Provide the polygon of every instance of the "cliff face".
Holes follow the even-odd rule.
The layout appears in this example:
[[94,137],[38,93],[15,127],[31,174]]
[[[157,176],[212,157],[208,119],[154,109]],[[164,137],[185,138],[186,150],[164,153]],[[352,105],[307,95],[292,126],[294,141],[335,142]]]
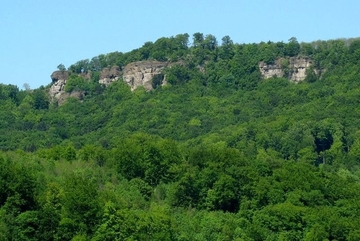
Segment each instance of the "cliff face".
[[69,73],[66,71],[56,71],[52,73],[51,78],[53,83],[49,90],[49,94],[51,98],[52,101],[61,99],[61,96],[65,94],[65,88],[66,82],[69,76]]
[[294,82],[297,83],[304,80],[306,77],[306,70],[310,68],[313,64],[313,61],[308,58],[292,57],[288,59],[283,58],[276,60],[274,64],[267,64],[263,62],[259,62],[259,68],[262,75],[264,79],[266,79],[277,76],[278,77],[285,77]]
[[119,67],[117,66],[113,66],[113,67],[109,69],[110,68],[105,68],[102,70],[100,74],[99,83],[103,84],[106,86],[107,86],[113,82],[119,80],[120,77],[121,79],[122,73]]
[[[99,83],[103,84],[107,86],[113,82],[118,80],[122,78],[131,88],[131,90],[135,90],[137,87],[142,86],[147,90],[152,90],[154,85],[153,83],[153,79],[156,79],[156,85],[165,85],[166,83],[164,75],[162,75],[162,72],[165,67],[169,66],[169,62],[149,61],[141,61],[127,64],[122,71],[117,65],[111,68],[105,68],[100,72]],[[56,101],[61,104],[69,97],[73,97],[81,99],[84,93],[77,92],[67,93],[65,91],[65,86],[70,74],[66,71],[55,71],[51,76],[53,83],[49,90],[49,94],[52,101]],[[91,79],[91,72],[85,74],[80,75],[86,79]]]
[[64,103],[68,97],[73,97],[78,99],[82,99],[84,96],[84,92],[80,91],[74,91],[70,93],[65,92],[65,87],[69,74],[67,71],[55,71],[51,76],[53,83],[49,90],[49,94],[52,102],[56,102],[60,105]]
[[[165,85],[166,81],[165,77],[162,73],[165,67],[172,65],[168,62],[150,61],[140,61],[126,65],[122,71],[119,67],[115,66],[111,68],[104,68],[100,73],[99,83],[103,84],[107,86],[113,82],[122,79],[130,86],[132,91],[136,89],[137,87],[142,86],[147,90],[152,90],[154,86]],[[312,60],[308,58],[295,57],[287,58],[288,59],[283,58],[276,60],[274,64],[267,64],[263,62],[259,62],[259,69],[264,79],[266,79],[277,76],[278,77],[285,77],[296,83],[303,81],[306,77],[306,70],[310,68],[313,64]],[[57,100],[60,105],[69,97],[82,98],[84,94],[80,92],[66,93],[65,88],[66,82],[69,77],[69,73],[66,71],[55,71],[51,76],[53,83],[54,84],[50,87],[49,94],[53,102]],[[86,79],[91,79],[91,72],[84,74],[80,74]]]
[[[129,64],[124,68],[123,73],[123,79],[127,84],[131,86],[131,90],[135,90],[137,87],[142,86],[147,90],[153,89],[153,79],[155,75],[160,75],[164,68],[168,66],[168,62],[148,61],[142,61],[140,62],[136,62]],[[160,82],[161,85],[167,84],[163,76]]]

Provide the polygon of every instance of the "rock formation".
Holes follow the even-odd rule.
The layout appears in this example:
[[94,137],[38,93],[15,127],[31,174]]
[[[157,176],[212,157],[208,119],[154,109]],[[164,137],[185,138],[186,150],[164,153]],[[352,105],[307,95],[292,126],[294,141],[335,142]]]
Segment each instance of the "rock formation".
[[62,105],[69,97],[71,97],[81,100],[84,98],[84,94],[86,94],[82,91],[73,91],[70,93],[63,91],[58,97],[56,100],[58,104],[58,105]]
[[84,92],[80,91],[74,91],[70,93],[65,92],[65,87],[67,80],[69,77],[69,73],[66,71],[56,71],[52,73],[51,78],[53,83],[49,90],[49,92],[50,98],[52,102],[56,102],[60,105],[64,103],[68,97],[73,97],[78,99],[82,99],[84,96]]
[[66,82],[66,79],[60,79],[60,80],[53,82],[53,83],[49,90],[50,97],[52,97],[52,99],[59,99],[61,95],[64,91]]
[[[152,90],[154,85],[165,85],[166,83],[165,78],[162,72],[165,67],[169,66],[169,62],[149,61],[141,61],[137,62],[131,63],[124,67],[123,72],[118,66],[114,66],[111,68],[105,68],[100,72],[99,83],[103,84],[107,86],[113,82],[118,80],[122,77],[125,82],[131,87],[131,90],[135,90],[137,87],[142,86],[147,90]],[[78,91],[70,93],[65,93],[65,86],[70,74],[66,71],[54,71],[51,77],[53,83],[49,90],[49,94],[52,101],[61,104],[69,97],[74,97],[80,99],[84,96],[84,93]],[[88,80],[91,79],[91,72],[90,72],[80,74],[83,78]],[[153,80],[157,81],[153,85]]]
[[[137,87],[142,86],[147,90],[152,90],[154,86],[165,85],[166,81],[165,77],[162,73],[165,67],[169,67],[172,63],[155,61],[138,61],[127,65],[121,70],[117,65],[110,68],[105,68],[100,72],[99,83],[103,84],[107,86],[113,82],[122,78],[131,88],[133,92]],[[264,62],[259,62],[259,69],[264,79],[266,79],[277,76],[278,77],[285,77],[296,83],[303,81],[306,77],[306,70],[310,68],[313,64],[313,62],[310,58],[302,57],[293,57],[289,58],[281,58],[277,60],[272,64],[268,64]],[[69,77],[69,73],[66,71],[55,71],[51,76],[53,83],[49,90],[49,94],[52,100],[61,104],[69,97],[74,97],[80,99],[84,96],[84,92],[78,92],[66,93],[65,88],[66,82]],[[84,79],[91,79],[91,72],[80,74]],[[314,70],[317,75],[318,71]]]
[[267,64],[264,62],[259,62],[259,68],[262,75],[264,79],[266,79],[277,76],[278,77],[285,77],[294,82],[297,83],[304,80],[306,77],[306,70],[310,68],[313,64],[312,60],[308,58],[296,57],[292,57],[288,59],[283,58],[276,60],[274,64]]
[[[99,83],[103,84],[107,86],[113,82],[122,78],[131,88],[131,90],[135,90],[137,87],[142,86],[147,90],[152,90],[156,86],[166,84],[165,76],[162,73],[165,67],[172,65],[168,62],[150,61],[138,61],[126,65],[122,71],[118,66],[114,66],[111,68],[104,68],[100,73]],[[283,58],[276,60],[274,64],[268,64],[264,62],[259,62],[259,69],[264,79],[266,79],[277,76],[278,77],[285,77],[296,83],[303,81],[306,77],[306,70],[310,68],[313,64],[312,60],[308,58],[298,57],[293,57],[289,58]],[[60,105],[69,97],[73,97],[81,99],[85,93],[79,92],[66,93],[65,88],[66,82],[69,77],[69,73],[66,71],[55,71],[51,76],[53,83],[49,90],[49,94],[53,102],[57,100]],[[81,75],[86,79],[91,79],[91,73],[89,72]]]
[[118,80],[122,75],[122,73],[119,67],[118,66],[114,66],[111,68],[106,68],[102,69],[101,73],[100,74],[99,83],[103,84],[106,86],[107,86],[111,83]]
[[69,75],[68,71],[54,71],[51,76],[52,81],[53,83],[59,80],[67,80],[69,76]]
[[66,82],[69,76],[69,73],[66,71],[56,71],[52,73],[51,78],[53,83],[49,90],[49,94],[51,99],[51,101],[58,100],[61,98],[61,94],[62,95],[66,92],[64,91]]
[[[152,81],[155,75],[161,74],[163,69],[168,66],[169,63],[165,62],[153,61],[142,61],[138,62],[127,64],[123,70],[123,80],[131,86],[131,90],[135,90],[139,86],[143,86],[147,90],[153,89],[153,85]],[[163,85],[166,84],[164,77],[159,84]]]

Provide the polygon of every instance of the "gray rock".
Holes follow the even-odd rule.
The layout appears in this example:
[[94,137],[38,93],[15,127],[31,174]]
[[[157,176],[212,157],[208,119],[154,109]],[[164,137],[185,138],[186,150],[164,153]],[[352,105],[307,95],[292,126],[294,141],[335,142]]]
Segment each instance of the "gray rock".
[[[152,84],[152,80],[155,75],[161,74],[164,68],[170,65],[168,62],[150,61],[140,61],[138,62],[131,63],[125,66],[123,70],[123,79],[131,88],[131,90],[135,90],[137,87],[142,86],[147,90],[152,90],[153,88]],[[163,78],[162,85],[166,84],[166,80]]]
[[[266,79],[277,76],[278,77],[286,77],[291,81],[297,83],[303,81],[306,77],[306,70],[310,68],[313,64],[313,62],[310,58],[298,57],[292,57],[288,59],[283,58],[276,60],[274,64],[267,64],[264,62],[259,62],[259,68],[262,75],[264,79]],[[284,76],[286,71],[288,76]],[[287,62],[285,67],[285,62]]]
[[106,68],[102,69],[101,73],[100,74],[99,83],[103,84],[107,86],[113,82],[118,80],[121,78],[122,74],[122,73],[119,67],[118,66],[114,66],[111,68]]
[[[113,66],[112,68],[104,68],[100,73],[99,83],[109,86],[112,82],[120,80],[122,78],[131,88],[131,90],[135,90],[137,87],[142,86],[147,90],[153,89],[153,85],[152,81],[155,75],[161,74],[164,68],[171,65],[167,62],[151,61],[141,61],[127,64],[123,71],[117,66]],[[74,97],[82,100],[84,93],[80,92],[65,93],[65,86],[70,74],[66,71],[54,71],[51,76],[53,83],[49,90],[50,97],[53,102],[57,102],[61,105],[69,97]],[[81,76],[86,79],[91,79],[91,73],[82,73]],[[162,86],[166,84],[165,77],[160,81]]]
[[57,82],[59,80],[67,80],[69,78],[69,74],[68,71],[55,71],[51,74],[51,78],[53,82]]

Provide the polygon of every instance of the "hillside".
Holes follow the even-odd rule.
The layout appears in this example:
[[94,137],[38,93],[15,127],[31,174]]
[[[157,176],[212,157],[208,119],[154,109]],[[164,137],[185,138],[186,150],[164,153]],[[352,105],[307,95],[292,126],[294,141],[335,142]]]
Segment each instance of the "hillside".
[[79,61],[66,69],[62,64],[51,76],[51,84],[34,90],[21,90],[11,85],[0,85],[0,239],[7,240],[284,240],[360,240],[360,224],[360,128],[360,39],[333,40],[299,43],[295,37],[286,42],[243,44],[234,43],[229,36],[222,37],[220,44],[214,36],[194,33],[191,44],[187,33],[158,39],[128,53],[114,52]]

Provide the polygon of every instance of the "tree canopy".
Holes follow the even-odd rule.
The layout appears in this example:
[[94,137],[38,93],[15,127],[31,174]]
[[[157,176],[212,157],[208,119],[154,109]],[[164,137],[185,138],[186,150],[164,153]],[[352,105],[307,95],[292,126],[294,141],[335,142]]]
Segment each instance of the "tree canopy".
[[[247,44],[234,43],[229,36],[224,36],[219,43],[215,36],[198,32],[192,35],[186,34],[160,38],[128,53],[114,52],[79,61],[68,68],[70,75],[64,91],[84,91],[84,99],[68,98],[61,107],[50,101],[47,88],[20,90],[17,86],[0,84],[0,240],[270,240],[360,240],[360,132],[359,85],[360,45],[358,39],[318,41],[310,43],[301,43],[294,36],[287,42],[266,42]],[[122,81],[113,82],[106,88],[97,82],[102,68],[116,66],[120,69],[130,62],[143,60],[170,61],[173,65],[155,78],[155,89],[151,91],[139,88],[132,92],[127,84]],[[297,84],[281,77],[263,79],[259,69],[259,61],[271,64],[280,59],[285,69],[291,57],[307,57],[313,61],[313,66],[307,70],[307,78]],[[92,71],[93,79],[87,80],[80,75]],[[156,79],[167,79],[168,85],[161,86]]]

